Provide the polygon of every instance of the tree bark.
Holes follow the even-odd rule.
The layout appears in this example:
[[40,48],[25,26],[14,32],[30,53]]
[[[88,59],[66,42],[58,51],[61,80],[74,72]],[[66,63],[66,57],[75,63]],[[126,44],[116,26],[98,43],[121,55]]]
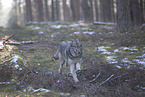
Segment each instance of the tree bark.
[[98,2],[97,4],[98,0],[95,0],[95,11],[96,21],[98,21],[99,20],[98,15]]
[[78,0],[71,0],[71,5],[72,13],[73,21],[79,21],[80,19],[80,1]]
[[45,17],[46,21],[49,21],[49,13],[48,2],[47,1],[49,0],[45,0]]
[[55,1],[51,0],[51,12],[52,16],[51,14],[52,20],[53,21],[55,21],[55,17],[54,13],[55,15],[54,10],[54,2]]
[[138,0],[130,0],[131,13],[132,17],[131,15],[133,23],[134,26],[138,26],[142,24],[143,22],[143,12],[142,11]]
[[70,9],[67,4],[66,1],[67,0],[63,0],[63,11],[64,21],[70,21],[68,22],[72,21],[72,18],[70,14]]
[[41,0],[36,0],[37,8],[37,13],[38,11],[37,16],[37,21],[39,22],[43,22],[44,21],[44,17],[43,6],[43,1]]
[[82,0],[81,4],[84,16],[86,22],[92,22],[93,20],[93,15],[91,7],[91,3],[89,6],[88,1],[89,0]]
[[129,0],[118,0],[117,3],[117,10],[118,8],[117,13],[117,27],[120,32],[126,32],[132,29],[132,24],[130,10],[129,4]]
[[26,14],[27,22],[32,21],[33,21],[32,14],[31,1],[32,0],[25,0],[26,6]]
[[60,1],[58,0],[56,0],[56,20],[59,20],[60,18],[60,4],[59,6]]
[[100,0],[100,5],[101,11],[100,15],[101,13],[101,21],[108,22],[112,22],[112,2],[114,1],[110,0]]

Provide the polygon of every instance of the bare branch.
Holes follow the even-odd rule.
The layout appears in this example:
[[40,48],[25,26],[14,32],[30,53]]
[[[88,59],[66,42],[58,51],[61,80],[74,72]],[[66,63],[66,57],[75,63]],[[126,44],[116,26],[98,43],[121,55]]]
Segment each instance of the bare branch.
[[121,75],[113,78],[112,80],[111,78],[111,81],[116,79],[119,78],[120,78],[125,75],[130,74],[128,72],[126,73]]
[[12,35],[3,41],[3,43],[4,43],[17,34],[14,34]]
[[89,81],[90,83],[96,81],[96,80],[100,75],[100,71],[99,73],[93,80]]
[[111,76],[100,84],[100,87],[102,85],[111,79],[114,75],[113,73]]

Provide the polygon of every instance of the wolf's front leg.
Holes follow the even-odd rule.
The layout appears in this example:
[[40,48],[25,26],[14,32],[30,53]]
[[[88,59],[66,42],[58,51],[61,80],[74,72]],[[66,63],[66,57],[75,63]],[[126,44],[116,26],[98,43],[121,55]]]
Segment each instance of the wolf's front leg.
[[81,68],[80,69],[81,65],[81,62],[77,62],[76,65],[76,70],[80,70]]
[[70,71],[73,77],[75,82],[78,82],[79,81],[77,77],[77,74],[76,73],[74,64],[70,64]]

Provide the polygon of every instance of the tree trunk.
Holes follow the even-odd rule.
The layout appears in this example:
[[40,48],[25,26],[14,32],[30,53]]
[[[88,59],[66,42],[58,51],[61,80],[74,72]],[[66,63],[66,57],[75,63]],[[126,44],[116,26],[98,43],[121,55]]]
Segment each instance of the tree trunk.
[[33,21],[32,14],[31,1],[32,0],[25,0],[26,6],[26,16],[27,22],[32,21]]
[[54,2],[55,1],[51,0],[51,11],[52,17],[52,21],[55,21],[55,16],[54,13],[55,15],[54,10]]
[[59,20],[60,18],[60,4],[59,6],[60,1],[58,0],[56,0],[56,20]]
[[138,26],[142,24],[143,22],[143,11],[142,13],[141,8],[138,0],[130,0],[131,13],[132,17],[131,15],[133,23],[134,26]]
[[37,6],[37,10],[38,14],[37,12],[37,18],[38,22],[43,22],[44,21],[44,17],[43,6],[43,1],[41,0],[36,0]]
[[48,15],[49,11],[48,4],[47,0],[45,0],[45,16],[46,22],[49,21],[49,13]]
[[95,0],[95,11],[96,21],[98,21],[99,20],[98,15],[98,2],[97,4],[98,0]]
[[71,5],[72,13],[73,21],[79,21],[80,19],[80,1],[78,0],[71,0]]
[[95,20],[94,19],[93,16],[94,18],[93,7],[93,0],[89,0],[90,12],[90,16],[92,20],[91,21]]
[[64,21],[70,21],[68,22],[72,21],[72,18],[70,14],[70,9],[67,4],[66,1],[67,0],[63,0],[63,11]]
[[120,32],[126,32],[132,29],[131,14],[130,13],[129,0],[118,0],[117,3],[117,10],[118,8],[117,13],[117,27]]
[[140,0],[140,7],[142,15],[141,18],[142,16],[143,24],[144,22],[144,10],[145,4],[143,4],[145,1],[144,0]]
[[63,11],[64,21],[66,21],[66,8],[67,10],[66,0],[63,0]]
[[89,0],[82,0],[81,4],[84,16],[86,22],[90,22],[91,21],[92,23],[93,19],[93,15],[92,10],[90,6],[92,5],[90,4],[89,6],[88,1]]
[[112,22],[112,2],[114,1],[110,0],[100,0],[100,5],[101,11],[100,15],[101,13],[101,21],[108,22]]

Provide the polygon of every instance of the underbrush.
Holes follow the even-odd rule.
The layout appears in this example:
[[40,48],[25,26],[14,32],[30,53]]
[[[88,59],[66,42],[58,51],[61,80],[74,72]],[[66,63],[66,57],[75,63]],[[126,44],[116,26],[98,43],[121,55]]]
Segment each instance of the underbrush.
[[[38,41],[34,43],[19,44],[21,45],[14,44],[10,45],[8,42],[5,49],[0,51],[1,53],[9,52],[6,54],[0,55],[0,56],[4,62],[0,62],[0,78],[0,88],[0,95],[8,95],[9,91],[12,90],[18,95],[36,96],[37,95],[46,96],[50,95],[58,97],[63,96],[59,93],[70,93],[64,96],[76,96],[80,95],[105,97],[137,97],[135,96],[144,97],[145,95],[145,78],[144,76],[145,72],[144,68],[145,62],[145,48],[144,41],[145,33],[140,31],[136,31],[121,33],[117,32],[113,27],[108,26],[96,25],[79,22],[80,23],[68,24],[53,23],[47,24],[30,24],[25,27],[27,28],[15,29],[2,29],[0,35],[1,39],[16,33],[16,35],[9,40],[10,41],[18,42],[27,41]],[[79,39],[83,46],[83,58],[81,68],[83,69],[77,72],[78,78],[80,81],[79,83],[75,83],[72,77],[69,73],[69,68],[65,68],[62,75],[58,73],[59,61],[55,61],[50,58],[55,54],[55,53],[61,41],[71,40],[73,39]],[[17,54],[24,58],[27,62],[28,66],[22,71],[13,70],[7,63],[8,57],[9,59],[9,54]],[[8,50],[10,46],[15,46],[15,49]],[[43,89],[47,89],[44,93]],[[52,92],[45,92],[49,90]],[[8,81],[10,83],[4,83]],[[9,95],[14,95],[13,93]],[[39,89],[43,88],[42,90]]]

